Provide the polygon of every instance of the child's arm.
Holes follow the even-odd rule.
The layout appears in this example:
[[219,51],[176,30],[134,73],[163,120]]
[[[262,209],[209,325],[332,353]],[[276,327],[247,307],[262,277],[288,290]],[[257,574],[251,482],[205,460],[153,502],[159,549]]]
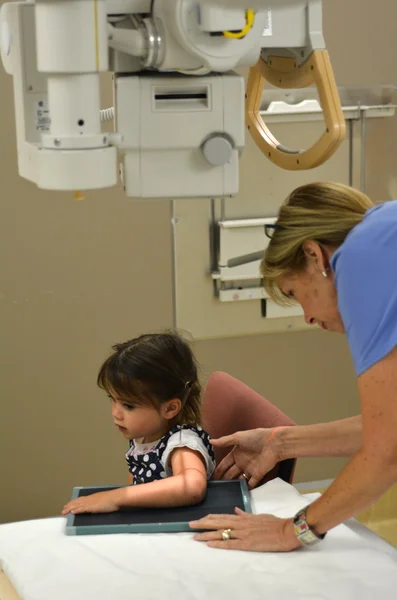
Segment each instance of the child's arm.
[[63,515],[70,513],[77,514],[87,512],[95,513],[116,511],[123,507],[171,507],[197,504],[205,497],[207,486],[207,476],[206,467],[201,454],[186,447],[174,449],[171,455],[170,460],[173,476],[153,482],[120,488],[106,492],[101,492],[73,500],[66,504],[62,511]]

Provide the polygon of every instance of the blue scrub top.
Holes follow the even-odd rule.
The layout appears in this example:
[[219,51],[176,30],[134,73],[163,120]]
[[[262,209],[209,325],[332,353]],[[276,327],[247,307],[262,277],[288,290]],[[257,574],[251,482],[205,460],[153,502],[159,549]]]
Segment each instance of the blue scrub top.
[[360,375],[391,352],[397,344],[397,200],[376,205],[367,212],[362,222],[349,233],[344,242],[333,255],[331,259],[331,266],[334,272],[339,311],[344,324],[357,375]]

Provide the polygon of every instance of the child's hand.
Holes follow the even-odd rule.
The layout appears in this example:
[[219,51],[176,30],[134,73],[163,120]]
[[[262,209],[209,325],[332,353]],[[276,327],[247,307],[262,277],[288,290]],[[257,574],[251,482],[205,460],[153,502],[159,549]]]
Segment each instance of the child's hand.
[[66,515],[69,513],[75,514],[84,513],[104,513],[117,511],[120,507],[118,502],[116,494],[113,493],[118,491],[117,490],[95,493],[91,495],[78,498],[67,503],[62,510],[62,515]]

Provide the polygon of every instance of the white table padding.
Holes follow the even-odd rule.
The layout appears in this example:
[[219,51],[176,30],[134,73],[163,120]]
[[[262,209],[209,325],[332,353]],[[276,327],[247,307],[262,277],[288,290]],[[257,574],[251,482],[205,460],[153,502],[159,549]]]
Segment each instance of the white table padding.
[[[0,565],[24,600],[231,600],[235,599],[320,600],[395,600],[397,596],[397,551],[385,544],[376,544],[343,525],[332,530],[321,544],[309,549],[301,549],[292,553],[251,553],[216,550],[194,541],[191,533],[173,534],[129,534],[68,537],[64,535],[65,518],[60,517],[0,525]],[[255,512],[270,513],[280,516],[290,516],[308,503],[308,498],[303,497],[291,486],[278,479],[263,486],[252,493]]]

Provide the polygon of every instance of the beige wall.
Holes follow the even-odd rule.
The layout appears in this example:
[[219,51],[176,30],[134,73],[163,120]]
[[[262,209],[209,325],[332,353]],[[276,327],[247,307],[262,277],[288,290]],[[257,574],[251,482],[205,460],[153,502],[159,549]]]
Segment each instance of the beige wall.
[[[1,362],[0,399],[0,522],[56,515],[69,497],[73,485],[124,482],[126,475],[123,457],[125,444],[112,426],[107,401],[95,385],[97,368],[113,343],[145,331],[172,326],[172,298],[170,208],[168,202],[129,202],[118,189],[89,193],[85,202],[75,203],[70,195],[40,191],[17,176],[11,78],[0,69],[0,166],[1,185],[0,238]],[[217,369],[224,369],[264,394],[298,422],[313,422],[351,415],[359,411],[355,380],[345,338],[318,331],[197,342],[196,347],[204,377]],[[325,33],[338,83],[396,83],[397,39],[395,35],[397,4],[394,0],[381,0],[375,5],[368,0],[324,0]],[[369,124],[368,191],[378,200],[389,198],[397,191],[397,120]],[[338,461],[300,460],[296,480],[327,478],[335,475],[342,463]]]

